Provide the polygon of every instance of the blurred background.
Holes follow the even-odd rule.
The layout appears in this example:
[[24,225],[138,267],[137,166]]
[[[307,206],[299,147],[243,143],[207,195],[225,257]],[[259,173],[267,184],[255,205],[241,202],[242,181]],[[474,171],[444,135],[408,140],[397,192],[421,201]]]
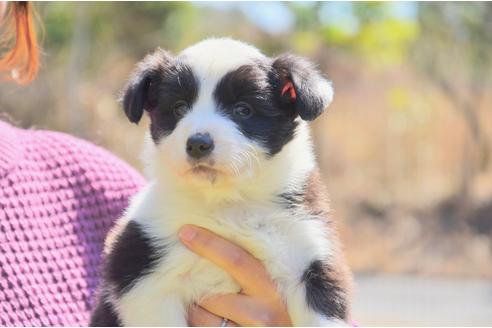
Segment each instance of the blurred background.
[[233,2],[134,2],[114,3],[36,2],[43,50],[42,68],[37,81],[26,87],[0,83],[0,118],[22,127],[62,131],[81,137],[108,149],[142,171],[138,157],[147,123],[134,126],[127,121],[117,101],[119,93],[135,63],[158,46],[176,53],[195,42],[209,36],[229,36],[252,43],[269,55],[289,51],[311,58],[334,83],[335,98],[327,113],[312,124],[319,162],[331,197],[332,206],[350,264],[357,277],[354,317],[361,325],[456,325],[492,325],[492,146],[492,3],[358,2],[257,2],[251,3]]

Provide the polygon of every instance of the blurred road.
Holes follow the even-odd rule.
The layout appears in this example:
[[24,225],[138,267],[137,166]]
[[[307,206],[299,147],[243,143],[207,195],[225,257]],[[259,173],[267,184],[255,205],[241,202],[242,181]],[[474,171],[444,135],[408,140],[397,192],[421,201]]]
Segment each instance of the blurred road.
[[353,313],[354,320],[361,326],[370,325],[377,326],[492,326],[492,281],[480,280],[438,279],[407,276],[363,276],[356,276],[356,286]]

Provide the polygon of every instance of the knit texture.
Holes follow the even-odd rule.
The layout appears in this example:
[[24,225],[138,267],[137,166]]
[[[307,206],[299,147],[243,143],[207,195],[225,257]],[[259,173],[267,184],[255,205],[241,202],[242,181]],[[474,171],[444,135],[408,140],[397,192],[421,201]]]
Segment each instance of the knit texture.
[[98,286],[104,238],[115,220],[120,216],[129,203],[129,199],[144,183],[143,178],[125,163],[102,149],[89,143],[61,133],[44,131],[20,130],[0,121],[0,326],[84,326],[88,324],[95,290]]

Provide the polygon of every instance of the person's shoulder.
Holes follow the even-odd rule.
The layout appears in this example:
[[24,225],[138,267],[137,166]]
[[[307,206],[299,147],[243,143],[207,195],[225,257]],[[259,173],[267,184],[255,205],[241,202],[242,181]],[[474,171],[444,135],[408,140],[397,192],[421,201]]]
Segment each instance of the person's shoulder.
[[9,157],[12,165],[24,170],[31,168],[36,171],[51,172],[58,178],[66,177],[79,178],[101,188],[114,190],[122,188],[139,189],[145,182],[144,178],[133,168],[127,163],[107,150],[90,142],[66,133],[37,129],[21,129],[0,121],[0,141],[10,146],[9,154],[4,154],[4,158]]
[[31,132],[39,145],[47,143],[53,146],[58,153],[63,156],[64,161],[72,161],[77,163],[81,166],[89,169],[98,171],[103,170],[114,173],[119,172],[130,175],[135,179],[143,183],[144,179],[137,171],[126,162],[106,149],[93,143],[83,139],[61,132],[41,130]]

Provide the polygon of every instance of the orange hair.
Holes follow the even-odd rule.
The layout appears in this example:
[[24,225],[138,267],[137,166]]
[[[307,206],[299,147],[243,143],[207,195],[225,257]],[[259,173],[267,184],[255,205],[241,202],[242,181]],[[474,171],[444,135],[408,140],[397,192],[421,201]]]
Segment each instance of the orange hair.
[[39,68],[39,52],[35,28],[33,20],[33,9],[31,4],[26,1],[17,1],[8,3],[4,17],[0,17],[2,32],[0,36],[0,45],[4,48],[10,48],[0,59],[0,78],[8,80],[12,80],[20,84],[28,84],[35,78]]

